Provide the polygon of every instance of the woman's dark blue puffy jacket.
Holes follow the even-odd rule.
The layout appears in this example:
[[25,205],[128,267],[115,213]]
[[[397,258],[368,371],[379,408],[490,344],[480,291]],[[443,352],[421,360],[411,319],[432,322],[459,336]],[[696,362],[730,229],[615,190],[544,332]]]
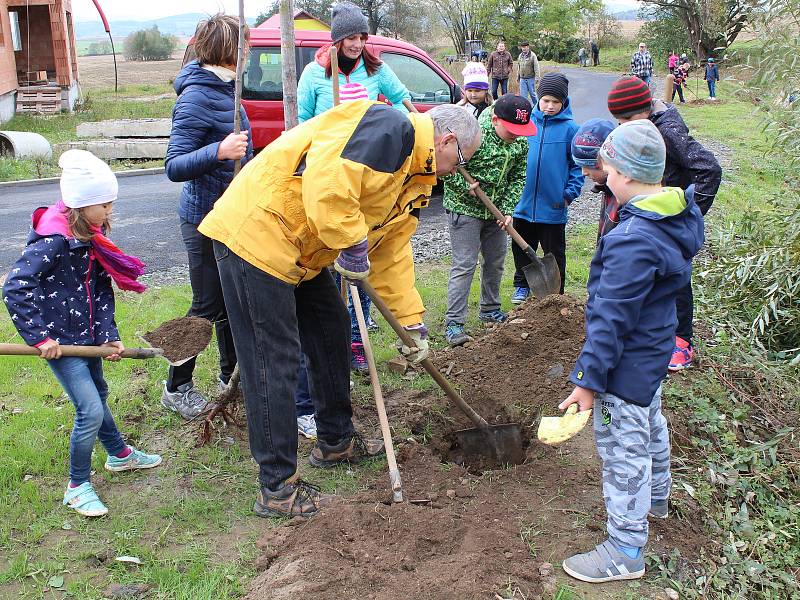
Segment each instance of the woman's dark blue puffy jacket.
[[[185,66],[175,80],[174,87],[178,97],[173,112],[171,133],[165,163],[167,176],[172,181],[184,181],[179,208],[179,216],[184,220],[197,225],[211,209],[216,201],[227,188],[233,178],[234,160],[217,160],[219,143],[233,131],[235,88],[234,82],[224,82],[215,74],[201,67],[196,60]],[[248,152],[242,160],[242,165],[252,157],[252,133],[248,142]],[[250,130],[250,123],[243,108],[241,130]]]

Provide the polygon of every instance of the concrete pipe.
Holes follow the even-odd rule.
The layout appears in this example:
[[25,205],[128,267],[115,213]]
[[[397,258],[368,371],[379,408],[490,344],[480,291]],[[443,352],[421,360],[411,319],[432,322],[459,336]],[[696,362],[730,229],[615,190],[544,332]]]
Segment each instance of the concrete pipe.
[[52,159],[52,147],[48,140],[39,134],[31,132],[17,131],[0,131],[0,155],[16,158],[33,158]]

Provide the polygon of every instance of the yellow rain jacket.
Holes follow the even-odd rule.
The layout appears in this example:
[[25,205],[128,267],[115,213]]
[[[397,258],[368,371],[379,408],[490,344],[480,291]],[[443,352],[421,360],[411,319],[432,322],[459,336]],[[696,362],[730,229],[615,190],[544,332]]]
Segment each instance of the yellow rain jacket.
[[384,104],[365,100],[344,103],[284,133],[245,166],[200,225],[199,232],[226,245],[233,253],[268,274],[294,285],[314,278],[345,249],[367,238],[369,243],[370,282],[403,325],[420,323],[425,310],[416,287],[410,239],[417,227],[416,209],[426,206],[435,181],[434,122],[423,114],[404,114]]

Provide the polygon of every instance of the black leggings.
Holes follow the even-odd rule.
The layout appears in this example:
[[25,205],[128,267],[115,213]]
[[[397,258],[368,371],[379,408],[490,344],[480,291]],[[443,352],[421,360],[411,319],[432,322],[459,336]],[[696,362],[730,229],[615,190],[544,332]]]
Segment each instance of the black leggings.
[[[552,253],[556,260],[561,276],[560,294],[564,294],[564,289],[566,270],[566,253],[565,224],[556,224],[534,223],[514,216],[513,223],[514,227],[535,252],[541,244],[544,254]],[[531,262],[523,250],[513,243],[512,249],[515,266],[514,287],[529,287],[522,269]]]

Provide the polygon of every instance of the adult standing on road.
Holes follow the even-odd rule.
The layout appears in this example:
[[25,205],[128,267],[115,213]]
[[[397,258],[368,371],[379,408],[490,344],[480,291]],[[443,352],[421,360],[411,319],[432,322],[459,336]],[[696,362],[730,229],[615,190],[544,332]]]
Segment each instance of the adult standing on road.
[[[359,7],[347,2],[339,2],[331,9],[331,42],[337,49],[338,75],[342,100],[365,98],[376,101],[381,94],[399,111],[407,113],[402,101],[411,98],[409,91],[388,65],[373,55],[366,46],[369,28],[367,19]],[[299,119],[301,123],[333,107],[332,70],[329,45],[325,45],[316,52],[315,60],[308,64],[301,75],[298,85],[298,99]],[[367,372],[367,363],[352,297],[348,304],[351,320],[351,366],[355,371]],[[359,291],[359,300],[370,327],[376,327],[370,316],[371,302],[364,292]],[[298,431],[304,434],[313,433],[314,427],[309,414],[301,414],[305,419],[298,420]],[[304,411],[312,410],[307,402]]]
[[[244,164],[252,155],[252,144],[249,138],[249,122],[243,109],[241,134],[233,134],[236,65],[238,52],[239,23],[236,17],[218,14],[199,23],[194,37],[197,60],[188,63],[176,78],[174,86],[178,96],[173,112],[171,133],[165,161],[166,173],[170,181],[184,181],[179,208],[181,235],[187,250],[192,297],[192,303],[187,315],[206,318],[214,322],[220,356],[219,386],[225,389],[237,362],[211,240],[198,231],[198,225],[233,179],[234,160],[241,159]],[[170,368],[162,393],[161,403],[187,420],[195,417],[206,407],[206,399],[193,385],[195,358],[182,365]],[[245,25],[245,41],[249,40],[249,28]]]
[[599,47],[596,41],[590,39],[590,48],[593,66],[599,66]]
[[513,57],[506,49],[505,42],[501,41],[497,45],[496,50],[489,55],[487,66],[487,71],[492,80],[492,96],[495,100],[499,97],[497,93],[499,86],[505,95],[508,91],[508,79],[512,70],[513,64]]
[[521,43],[519,47],[521,51],[518,57],[518,74],[520,91],[519,95],[529,100],[534,107],[537,103],[536,82],[541,76],[539,61],[536,55],[530,48],[530,44],[526,41]]
[[246,166],[199,228],[213,240],[240,364],[251,451],[260,469],[260,491],[253,510],[260,516],[311,516],[330,498],[297,477],[297,438],[294,400],[301,345],[306,355],[319,436],[309,459],[316,468],[361,460],[382,452],[382,443],[365,440],[354,431],[349,390],[349,320],[328,265],[352,281],[367,277],[415,342],[415,347],[401,349],[415,363],[427,357],[427,329],[423,323],[424,307],[415,282],[411,237],[418,224],[418,209],[426,205],[437,177],[452,172],[472,156],[480,142],[480,131],[475,117],[459,106],[441,105],[424,114],[404,115],[381,103],[362,100],[344,103],[284,133]]
[[[348,2],[339,2],[331,10],[331,42],[337,49],[340,88],[348,83],[359,83],[366,88],[369,99],[376,101],[381,94],[400,111],[407,112],[401,103],[406,99],[411,99],[409,91],[389,66],[373,55],[366,46],[369,28],[367,19],[360,8]],[[324,45],[315,53],[315,59],[306,66],[298,82],[298,118],[301,123],[333,107],[332,69],[330,55],[330,45]]]
[[633,54],[630,65],[631,73],[645,82],[649,87],[653,72],[653,67],[652,58],[645,44],[643,42],[639,44],[638,51]]

